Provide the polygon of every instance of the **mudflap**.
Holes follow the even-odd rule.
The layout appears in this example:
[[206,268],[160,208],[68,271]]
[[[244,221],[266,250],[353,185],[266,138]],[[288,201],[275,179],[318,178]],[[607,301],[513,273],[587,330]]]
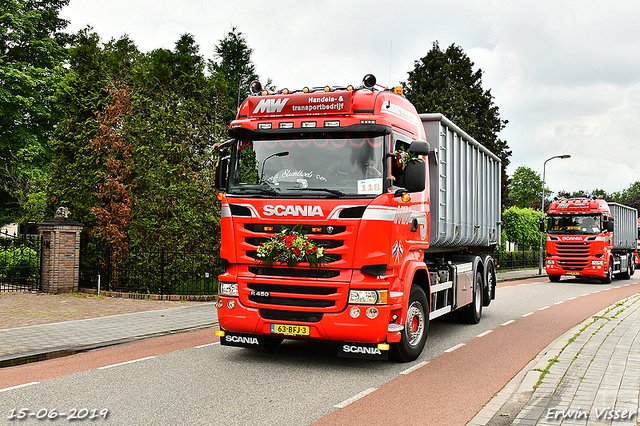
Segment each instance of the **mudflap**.
[[248,334],[242,333],[236,333],[225,331],[225,336],[221,337],[220,342],[221,345],[251,348],[264,348],[264,337],[259,335]]
[[388,360],[388,351],[379,349],[377,344],[345,342],[338,343],[337,355],[340,357],[351,358],[367,359]]

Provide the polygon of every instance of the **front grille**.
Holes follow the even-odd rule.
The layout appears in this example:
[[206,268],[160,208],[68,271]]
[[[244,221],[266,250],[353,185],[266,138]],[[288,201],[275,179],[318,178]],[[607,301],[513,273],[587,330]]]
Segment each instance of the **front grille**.
[[250,295],[248,300],[263,305],[292,306],[314,308],[325,308],[335,306],[335,302],[332,300],[323,300],[309,299],[286,297],[269,297]]
[[320,313],[296,312],[264,309],[260,309],[260,314],[264,319],[278,321],[306,322],[320,322],[324,314]]
[[259,276],[278,277],[312,278],[322,278],[327,279],[336,277],[340,275],[340,270],[333,270],[318,268],[304,269],[282,268],[256,267],[249,267],[248,271]]
[[568,243],[564,242],[562,243],[557,243],[556,245],[557,253],[559,257],[578,257],[585,256],[585,257],[589,255],[590,243],[579,243],[575,242]]
[[328,295],[337,293],[337,287],[324,287],[312,286],[292,285],[269,284],[255,283],[248,283],[247,287],[251,290],[284,293],[316,295]]
[[566,271],[581,271],[589,265],[589,259],[588,259],[590,248],[590,244],[585,242],[559,242],[556,244],[556,248],[558,259],[558,265],[562,267]]

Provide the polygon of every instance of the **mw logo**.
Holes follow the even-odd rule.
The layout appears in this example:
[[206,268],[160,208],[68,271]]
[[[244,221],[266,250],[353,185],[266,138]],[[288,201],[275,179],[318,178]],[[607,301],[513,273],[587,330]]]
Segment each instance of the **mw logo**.
[[262,99],[257,105],[252,113],[270,113],[281,112],[286,103],[287,103],[288,99]]

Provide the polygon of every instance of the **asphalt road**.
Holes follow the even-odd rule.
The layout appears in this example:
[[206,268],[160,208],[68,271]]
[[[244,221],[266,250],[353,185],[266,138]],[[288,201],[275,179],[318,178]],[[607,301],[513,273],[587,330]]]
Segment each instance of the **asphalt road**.
[[[38,414],[61,413],[55,423],[66,424],[70,413],[88,413],[82,423],[121,425],[248,425],[368,424],[436,424],[463,425],[542,348],[575,325],[612,303],[640,290],[638,278],[602,285],[595,281],[562,280],[559,284],[537,279],[503,284],[498,288],[496,300],[485,310],[480,324],[468,325],[450,321],[432,321],[426,349],[417,361],[404,364],[336,358],[333,343],[286,341],[271,353],[220,346],[210,330],[134,343],[43,362],[0,370],[0,424],[45,424],[54,420],[37,418]],[[23,420],[9,420],[10,413],[16,414],[26,408],[32,415]],[[109,416],[105,419],[100,415],[106,408]]]

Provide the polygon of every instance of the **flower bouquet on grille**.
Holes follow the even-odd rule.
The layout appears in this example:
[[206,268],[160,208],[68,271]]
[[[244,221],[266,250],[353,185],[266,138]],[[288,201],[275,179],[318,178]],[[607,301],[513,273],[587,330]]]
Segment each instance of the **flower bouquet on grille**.
[[265,242],[260,243],[256,255],[258,263],[265,266],[270,267],[275,264],[285,264],[289,267],[295,267],[300,262],[308,262],[310,266],[316,268],[325,267],[331,260],[322,247],[318,247],[313,241],[307,238],[302,228],[302,224],[299,224],[290,229],[283,227],[281,232],[274,234],[270,239]]

